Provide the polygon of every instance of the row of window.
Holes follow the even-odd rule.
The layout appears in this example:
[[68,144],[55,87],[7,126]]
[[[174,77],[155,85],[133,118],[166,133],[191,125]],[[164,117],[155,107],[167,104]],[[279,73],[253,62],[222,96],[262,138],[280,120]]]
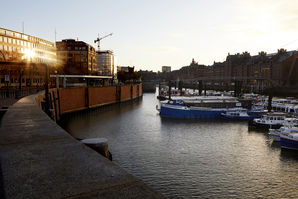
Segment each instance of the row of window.
[[27,47],[36,48],[47,50],[52,50],[52,51],[54,50],[53,46],[49,45],[48,44],[43,42],[42,45],[36,44],[38,43],[33,43],[17,39],[10,38],[2,36],[0,36],[0,42],[16,45]]
[[[87,47],[86,46],[82,47],[78,47],[76,46],[75,45],[74,50],[87,50]],[[72,50],[74,49],[70,46],[66,47],[68,48],[62,47],[60,47],[59,50],[63,50],[62,51],[67,49],[68,50]]]
[[11,31],[3,29],[0,28],[0,35],[7,35],[5,36],[13,37],[21,39],[30,41],[34,43],[37,43],[38,42],[42,44],[47,46],[52,47],[54,46],[51,42],[44,40],[31,36],[26,35],[21,33]]
[[0,42],[2,42],[10,44],[19,45],[27,47],[31,47],[29,46],[33,47],[33,44],[32,43],[21,40],[9,38],[7,37],[0,36]]

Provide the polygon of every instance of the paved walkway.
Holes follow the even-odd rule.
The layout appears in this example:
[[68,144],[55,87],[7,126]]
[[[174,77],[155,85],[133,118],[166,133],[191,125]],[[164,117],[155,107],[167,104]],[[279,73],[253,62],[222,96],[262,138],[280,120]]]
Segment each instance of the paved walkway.
[[82,199],[105,198],[163,198],[163,196],[146,185],[140,180],[125,171],[121,168],[73,138],[39,109],[35,103],[33,96],[23,98],[9,108],[2,119],[0,131],[0,198],[12,199],[23,198],[78,198]]

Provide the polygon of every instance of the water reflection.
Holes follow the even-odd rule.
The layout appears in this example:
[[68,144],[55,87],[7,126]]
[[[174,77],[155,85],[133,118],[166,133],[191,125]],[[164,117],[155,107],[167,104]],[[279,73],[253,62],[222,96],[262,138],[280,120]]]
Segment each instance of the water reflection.
[[213,198],[288,198],[297,196],[298,166],[297,154],[285,152],[273,144],[267,132],[249,130],[246,122],[234,122],[226,120],[179,120],[160,117],[155,109],[157,101],[153,94],[144,94],[143,100],[133,104],[124,104],[120,106],[113,106],[103,109],[66,118],[62,125],[74,136],[79,138],[98,137],[106,137],[109,141],[109,146],[113,156],[114,162],[134,175],[140,178],[153,187],[171,198],[188,198],[192,197]]

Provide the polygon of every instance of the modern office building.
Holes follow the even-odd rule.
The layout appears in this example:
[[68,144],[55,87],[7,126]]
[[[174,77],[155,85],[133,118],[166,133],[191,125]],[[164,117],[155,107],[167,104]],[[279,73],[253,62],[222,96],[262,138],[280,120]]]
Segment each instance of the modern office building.
[[108,50],[106,51],[97,51],[97,64],[99,72],[102,75],[113,75],[114,73],[114,55],[112,51]]
[[95,75],[98,73],[97,62],[97,55],[94,47],[82,41],[77,41],[73,39],[66,39],[59,42],[56,42],[58,63],[63,69],[62,73],[69,75]]
[[44,81],[46,67],[50,68],[50,70],[55,70],[56,64],[56,49],[54,43],[49,41],[26,34],[2,28],[0,28],[0,87],[6,86],[7,87],[38,86],[42,86]]

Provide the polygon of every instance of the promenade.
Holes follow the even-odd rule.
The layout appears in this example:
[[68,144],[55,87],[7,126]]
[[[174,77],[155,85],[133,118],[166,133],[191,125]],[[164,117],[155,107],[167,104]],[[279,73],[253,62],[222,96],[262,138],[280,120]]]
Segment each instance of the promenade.
[[29,96],[21,99],[10,107],[1,120],[0,139],[0,198],[4,198],[9,199],[14,198],[78,198],[82,199],[105,198],[164,198],[161,194],[155,191],[141,181],[125,171],[121,168],[78,141],[72,137],[45,114],[36,104],[34,96]]

